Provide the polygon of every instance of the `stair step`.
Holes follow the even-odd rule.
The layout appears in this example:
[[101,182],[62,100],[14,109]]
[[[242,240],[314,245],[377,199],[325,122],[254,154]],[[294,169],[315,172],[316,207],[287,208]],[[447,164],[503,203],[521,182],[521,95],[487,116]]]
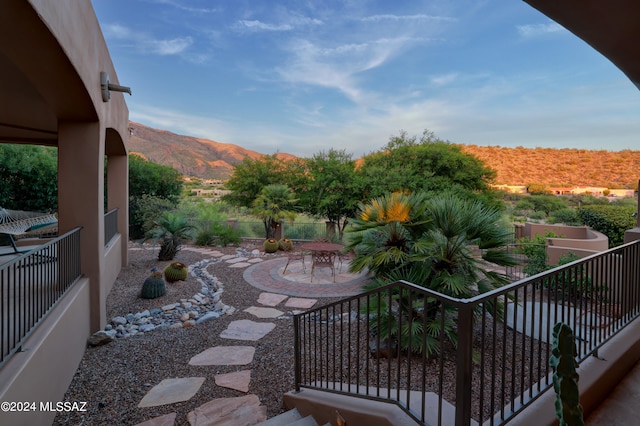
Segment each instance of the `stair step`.
[[286,412],[282,413],[263,422],[258,425],[260,426],[281,426],[290,425],[297,421],[302,419],[302,415],[294,408]]
[[313,416],[310,415],[306,417],[298,420],[289,424],[289,426],[318,426],[318,424],[313,417]]

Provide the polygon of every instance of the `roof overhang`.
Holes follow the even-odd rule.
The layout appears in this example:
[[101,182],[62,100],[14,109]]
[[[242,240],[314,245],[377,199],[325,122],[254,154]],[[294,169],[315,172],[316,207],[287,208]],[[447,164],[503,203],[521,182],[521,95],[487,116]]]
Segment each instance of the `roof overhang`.
[[583,40],[607,58],[615,65],[640,89],[640,1],[634,0],[524,0],[524,1],[561,25]]

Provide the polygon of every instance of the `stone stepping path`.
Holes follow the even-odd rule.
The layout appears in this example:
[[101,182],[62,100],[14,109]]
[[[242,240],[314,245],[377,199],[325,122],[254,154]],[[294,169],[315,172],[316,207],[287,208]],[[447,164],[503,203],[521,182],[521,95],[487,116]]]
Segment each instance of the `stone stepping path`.
[[317,303],[316,299],[301,298],[291,297],[285,304],[286,308],[287,307],[302,309],[308,309],[312,307]]
[[243,370],[241,371],[223,374],[219,374],[214,376],[214,380],[217,386],[225,387],[231,389],[240,391],[246,393],[249,391],[249,386],[251,375],[251,370]]
[[249,320],[237,320],[231,322],[226,329],[220,334],[220,338],[240,340],[257,341],[263,337],[275,328],[275,323],[268,323],[256,322]]
[[205,380],[205,377],[192,377],[188,378],[179,378],[165,379],[159,384],[153,387],[143,398],[137,407],[143,408],[146,407],[151,407],[179,402],[186,401],[193,397]]
[[245,396],[234,398],[223,398],[215,399],[202,405],[194,410],[188,413],[187,418],[191,426],[207,426],[214,425],[227,426],[250,425],[257,424],[266,420],[266,407],[261,404],[259,398],[255,395],[250,394]]
[[[193,426],[226,425],[230,426],[256,424],[266,420],[266,408],[253,393],[240,397],[214,399],[198,407],[187,414],[188,423]],[[170,404],[189,400],[196,394],[205,381],[205,377],[167,378],[155,386],[144,396],[138,406],[142,408]],[[209,348],[191,357],[188,364],[195,366],[234,366],[249,365],[253,360],[255,353],[255,346],[217,346]],[[282,317],[284,312],[274,307],[283,304],[285,308],[308,309],[317,303],[316,299],[293,297],[275,293],[260,293],[257,303],[263,306],[252,306],[244,310],[260,319]],[[248,341],[257,341],[265,336],[275,328],[276,324],[271,322],[258,322],[244,319],[230,322],[225,330],[220,334],[220,338]],[[251,380],[251,369],[213,375],[215,385],[242,392],[248,393]],[[135,426],[167,426],[175,424],[177,414],[175,412],[153,418]],[[239,267],[245,263],[249,265],[252,259],[233,256],[228,258],[229,267]]]
[[259,318],[263,319],[268,318],[278,318],[285,313],[281,311],[273,308],[268,308],[251,306],[243,311],[249,313]]
[[217,346],[208,349],[192,357],[189,362],[189,365],[203,366],[220,365],[246,365],[252,363],[255,352],[255,348],[251,346]]
[[259,296],[258,303],[262,304],[262,305],[274,307],[281,303],[282,301],[286,300],[289,296],[281,294],[263,292]]

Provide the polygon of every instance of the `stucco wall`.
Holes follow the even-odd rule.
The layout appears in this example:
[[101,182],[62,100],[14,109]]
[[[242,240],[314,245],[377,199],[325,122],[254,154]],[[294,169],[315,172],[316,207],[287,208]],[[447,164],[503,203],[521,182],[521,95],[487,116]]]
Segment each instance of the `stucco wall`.
[[544,235],[551,232],[564,238],[559,238],[551,237],[546,239],[547,249],[547,263],[550,265],[556,265],[561,257],[566,255],[570,252],[581,258],[586,257],[604,251],[608,249],[608,239],[605,235],[590,228],[582,226],[580,227],[526,223],[523,232],[523,236],[530,238],[540,235]]
[[76,283],[37,327],[22,346],[23,351],[15,354],[0,371],[0,401],[8,401],[35,402],[39,407],[35,412],[0,412],[0,425],[27,426],[51,424],[56,413],[39,410],[40,402],[60,402],[65,393],[83,356],[89,331],[90,306],[89,301],[89,279],[83,278]]
[[[62,398],[84,353],[87,337],[105,323],[106,297],[126,259],[128,219],[127,167],[128,111],[123,93],[113,92],[108,103],[102,100],[100,72],[108,72],[111,83],[126,85],[119,81],[90,0],[3,0],[0,15],[0,58],[0,103],[12,106],[0,111],[0,126],[7,139],[58,147],[58,197],[59,229],[61,233],[81,226],[81,268],[83,277],[42,321],[22,347],[28,351],[15,354],[0,370],[0,400],[13,401],[57,402]],[[108,191],[109,209],[118,208],[119,244],[104,248],[104,163],[105,155],[109,156]],[[14,415],[0,413],[0,425],[49,424],[55,413],[40,412]]]
[[[585,419],[595,410],[640,359],[640,341],[637,336],[640,332],[640,318],[636,320],[616,335],[598,351],[598,357],[591,357],[580,364],[579,373],[579,379],[580,401],[583,407]],[[513,420],[508,424],[525,426],[534,425],[557,425],[557,419],[555,413],[555,393],[552,388],[547,391]]]

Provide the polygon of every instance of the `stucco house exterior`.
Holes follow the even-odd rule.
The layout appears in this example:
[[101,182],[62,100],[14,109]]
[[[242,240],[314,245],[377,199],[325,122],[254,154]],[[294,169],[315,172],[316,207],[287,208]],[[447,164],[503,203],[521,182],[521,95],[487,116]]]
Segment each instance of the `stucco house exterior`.
[[[106,324],[106,298],[122,266],[127,264],[128,216],[128,111],[123,94],[117,91],[118,79],[90,0],[3,0],[0,6],[0,143],[21,143],[58,147],[58,226],[60,235],[75,229],[79,231],[80,275],[22,342],[18,350],[0,364],[0,401],[61,401],[82,357],[90,334]],[[0,424],[21,425],[50,424],[56,412],[37,411],[28,413],[0,413]],[[112,236],[105,237],[105,214],[108,210],[117,216],[117,228]]]

